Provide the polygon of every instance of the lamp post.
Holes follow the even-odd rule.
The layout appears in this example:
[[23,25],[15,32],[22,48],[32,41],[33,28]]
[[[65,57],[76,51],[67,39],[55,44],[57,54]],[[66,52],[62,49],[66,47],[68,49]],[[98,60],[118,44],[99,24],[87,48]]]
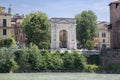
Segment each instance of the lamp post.
[[83,39],[83,49],[85,49],[85,39]]

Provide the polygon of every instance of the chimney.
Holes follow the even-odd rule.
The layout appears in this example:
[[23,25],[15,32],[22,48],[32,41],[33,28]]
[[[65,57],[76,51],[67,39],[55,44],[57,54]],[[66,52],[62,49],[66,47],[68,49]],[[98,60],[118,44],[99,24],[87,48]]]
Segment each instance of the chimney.
[[10,15],[11,13],[11,5],[9,5],[8,12]]

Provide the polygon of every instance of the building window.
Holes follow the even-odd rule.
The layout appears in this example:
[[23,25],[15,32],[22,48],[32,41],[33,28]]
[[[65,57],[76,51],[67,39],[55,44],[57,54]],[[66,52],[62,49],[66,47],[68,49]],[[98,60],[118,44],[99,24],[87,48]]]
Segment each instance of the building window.
[[102,37],[106,37],[106,33],[102,33]]
[[103,42],[105,42],[105,39],[103,39]]
[[120,8],[119,4],[117,2],[116,4],[116,8]]
[[3,29],[3,35],[6,35],[7,33],[6,29]]
[[6,27],[7,25],[7,20],[5,19],[3,19],[3,27]]

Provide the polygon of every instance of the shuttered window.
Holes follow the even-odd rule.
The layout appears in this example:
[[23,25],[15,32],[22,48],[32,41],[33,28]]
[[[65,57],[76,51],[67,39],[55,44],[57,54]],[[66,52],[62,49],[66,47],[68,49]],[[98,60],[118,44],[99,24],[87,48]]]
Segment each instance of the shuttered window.
[[6,27],[7,25],[7,20],[5,19],[3,19],[3,27]]
[[3,29],[3,35],[6,35],[7,33],[6,29]]

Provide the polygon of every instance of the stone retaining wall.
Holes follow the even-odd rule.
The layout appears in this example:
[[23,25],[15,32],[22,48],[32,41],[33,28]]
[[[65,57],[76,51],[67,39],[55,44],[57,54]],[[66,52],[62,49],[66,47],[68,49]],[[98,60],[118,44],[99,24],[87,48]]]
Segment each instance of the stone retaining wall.
[[103,66],[110,65],[120,65],[120,49],[110,49],[112,50],[108,49],[106,50],[101,50],[100,57],[100,61]]

